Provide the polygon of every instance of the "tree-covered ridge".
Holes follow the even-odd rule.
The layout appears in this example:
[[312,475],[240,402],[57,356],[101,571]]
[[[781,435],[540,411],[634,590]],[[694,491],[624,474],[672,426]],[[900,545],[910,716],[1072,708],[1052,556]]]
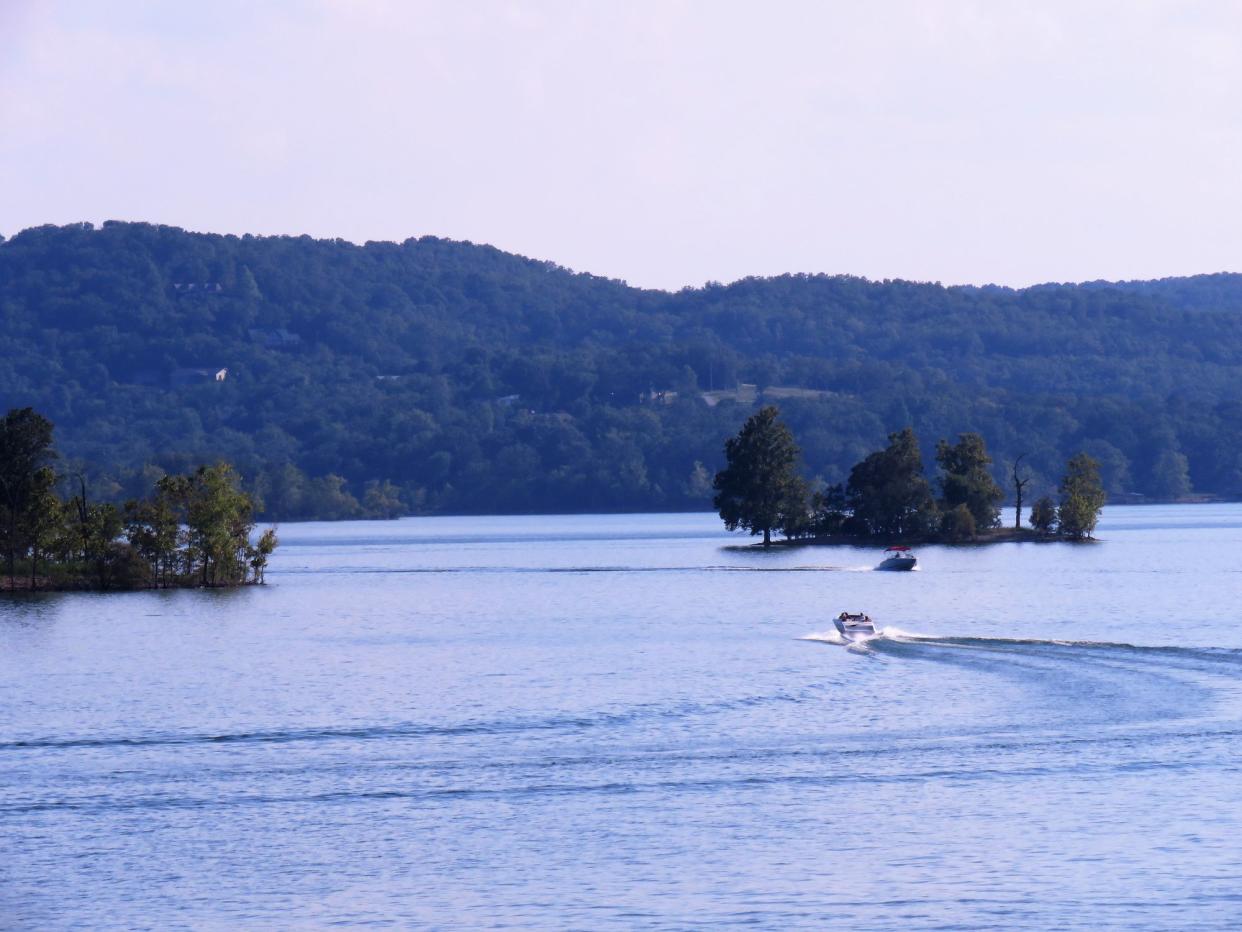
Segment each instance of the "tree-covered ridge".
[[92,484],[114,500],[139,494],[162,474],[220,458],[236,463],[273,517],[388,515],[410,511],[501,511],[706,508],[723,441],[751,409],[775,399],[799,439],[808,476],[833,485],[891,432],[909,424],[924,438],[977,432],[985,439],[1001,486],[1017,455],[1033,476],[1029,501],[1053,490],[1068,455],[1082,449],[1100,462],[1107,490],[1169,499],[1194,491],[1229,496],[1242,495],[1242,276],[1217,275],[1152,282],[1041,286],[1024,290],[794,275],[668,293],[642,290],[485,247],[430,238],[363,245],[298,237],[209,236],[143,224],[32,228],[0,244],[0,405],[38,407],[58,424],[61,449],[71,461],[93,464]]

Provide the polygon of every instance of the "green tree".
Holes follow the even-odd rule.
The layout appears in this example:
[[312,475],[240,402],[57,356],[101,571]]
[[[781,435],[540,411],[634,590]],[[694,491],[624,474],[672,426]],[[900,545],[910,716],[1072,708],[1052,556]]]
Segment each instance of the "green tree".
[[255,544],[248,551],[248,560],[251,572],[251,581],[262,585],[265,581],[265,570],[270,556],[278,545],[278,540],[274,528],[266,528]]
[[973,540],[977,532],[977,527],[974,515],[966,504],[960,503],[942,514],[940,529],[941,536],[947,541],[956,542],[962,542]]
[[1106,497],[1100,478],[1098,463],[1085,453],[1079,453],[1069,460],[1066,473],[1060,485],[1060,503],[1058,511],[1058,523],[1061,533],[1074,539],[1089,538],[1096,525]]
[[1107,493],[1120,493],[1134,489],[1134,484],[1129,460],[1124,453],[1108,441],[1097,439],[1090,439],[1082,445],[1082,450],[1096,460],[1100,465],[1101,480]]
[[168,586],[170,570],[176,572],[177,549],[180,539],[180,521],[177,508],[178,500],[172,493],[175,483],[165,482],[163,478],[157,483],[154,496],[141,500],[132,500],[126,503],[123,516],[126,537],[134,551],[147,563],[153,583],[160,588]]
[[728,530],[746,529],[752,535],[762,534],[764,547],[770,546],[771,530],[790,526],[806,514],[807,486],[795,471],[799,450],[788,427],[781,421],[777,407],[767,406],[749,418],[736,436],[725,442],[726,467],[716,474],[713,485],[716,490],[713,502]]
[[303,501],[310,513],[321,519],[328,520],[336,520],[360,517],[362,510],[357,500],[348,490],[346,480],[340,475],[330,474],[310,480],[306,483]]
[[109,503],[91,503],[78,510],[79,525],[77,535],[81,542],[83,562],[93,570],[97,587],[104,589],[112,588],[113,581],[112,565],[118,556],[114,546],[123,529],[121,515],[115,506]]
[[5,553],[7,576],[11,579],[16,574],[16,558],[25,556],[38,534],[38,511],[52,484],[51,472],[44,468],[56,457],[52,447],[53,423],[28,407],[10,410],[0,422],[0,545]]
[[840,533],[844,528],[849,515],[844,485],[838,483],[815,493],[812,498],[812,508],[811,529],[815,534],[828,535]]
[[189,479],[186,519],[191,551],[198,559],[197,571],[203,586],[238,585],[246,580],[246,552],[249,545],[249,536],[254,526],[252,501],[240,488],[240,480],[232,465],[219,463],[212,466],[199,468]]
[[982,436],[976,433],[961,433],[957,444],[951,445],[943,439],[938,442],[936,458],[942,472],[939,481],[942,492],[942,507],[947,513],[962,504],[970,511],[975,527],[990,528],[999,525],[1000,515],[999,507],[1004,497],[1003,491],[995,481],[988,468],[992,462]]
[[1152,466],[1152,488],[1155,495],[1161,499],[1175,500],[1187,495],[1191,492],[1188,461],[1185,455],[1175,449],[1165,449],[1158,456]]
[[400,492],[394,484],[387,480],[370,480],[365,486],[362,506],[366,516],[370,518],[379,518],[390,519],[399,517],[408,512],[400,498]]
[[36,471],[30,490],[30,495],[23,519],[24,531],[30,559],[30,589],[36,588],[40,557],[45,557],[54,550],[61,532],[63,520],[63,508],[54,490],[56,478],[52,467],[44,466]]
[[1029,517],[1030,525],[1042,535],[1052,534],[1057,521],[1057,508],[1051,497],[1043,496],[1033,504]]
[[929,484],[924,475],[922,460],[917,438],[912,428],[908,427],[889,436],[889,447],[871,454],[852,468],[846,488],[847,499],[852,514],[851,523],[862,533],[899,539],[921,536],[933,532],[939,523],[938,512]]

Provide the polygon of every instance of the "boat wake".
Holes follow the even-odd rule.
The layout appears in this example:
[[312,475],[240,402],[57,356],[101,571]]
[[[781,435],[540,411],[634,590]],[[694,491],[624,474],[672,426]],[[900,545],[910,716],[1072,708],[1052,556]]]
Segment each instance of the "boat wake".
[[904,646],[1019,653],[1070,650],[1094,655],[1121,654],[1162,655],[1172,663],[1177,658],[1209,660],[1214,664],[1242,665],[1242,649],[1181,644],[1148,645],[1108,641],[981,636],[949,636],[915,632],[890,625],[877,627],[875,634],[847,637],[834,630],[811,632],[798,639],[850,647],[870,647],[896,653]]
[[[890,667],[897,665],[903,678],[930,677],[930,681],[944,685],[935,668],[952,670],[952,688],[971,692],[995,705],[994,718],[1007,720],[1018,730],[1037,728],[1079,737],[1098,727],[1141,727],[1160,733],[1194,720],[1210,732],[1222,727],[1236,729],[1242,721],[1242,648],[1199,646],[1188,643],[1142,644],[1103,640],[935,635],[885,625],[873,636],[852,640],[834,631],[811,632],[802,639],[846,648],[850,655],[861,655]],[[1030,718],[1031,709],[1039,709],[1037,721]]]
[[846,636],[835,630],[809,633],[798,639],[802,640],[813,641],[840,646],[857,651],[866,651],[869,643],[882,639],[885,635],[883,628],[872,634],[859,634]]
[[818,632],[811,632],[797,639],[849,646],[887,639],[892,640],[918,642],[937,642],[950,640],[931,635],[914,633],[894,626],[877,626],[874,634],[860,634],[847,637],[834,629]]

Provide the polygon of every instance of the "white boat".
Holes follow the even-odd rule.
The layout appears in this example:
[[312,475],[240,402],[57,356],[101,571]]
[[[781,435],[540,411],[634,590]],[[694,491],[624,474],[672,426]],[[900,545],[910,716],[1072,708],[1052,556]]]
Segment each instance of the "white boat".
[[834,624],[840,634],[848,640],[874,636],[877,633],[872,619],[864,613],[851,613],[843,612],[834,619]]
[[905,546],[895,546],[885,549],[882,562],[876,567],[880,570],[913,570],[917,564],[917,559],[909,547]]

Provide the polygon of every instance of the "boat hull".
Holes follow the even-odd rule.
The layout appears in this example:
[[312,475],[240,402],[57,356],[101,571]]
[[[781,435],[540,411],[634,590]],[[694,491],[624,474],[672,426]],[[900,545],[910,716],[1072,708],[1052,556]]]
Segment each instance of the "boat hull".
[[874,624],[870,619],[858,622],[852,621],[844,621],[838,617],[833,619],[835,627],[842,636],[849,640],[871,637],[876,633]]
[[908,558],[899,558],[895,557],[886,559],[877,566],[877,569],[888,571],[909,571],[914,569],[917,564],[917,559],[912,557]]

